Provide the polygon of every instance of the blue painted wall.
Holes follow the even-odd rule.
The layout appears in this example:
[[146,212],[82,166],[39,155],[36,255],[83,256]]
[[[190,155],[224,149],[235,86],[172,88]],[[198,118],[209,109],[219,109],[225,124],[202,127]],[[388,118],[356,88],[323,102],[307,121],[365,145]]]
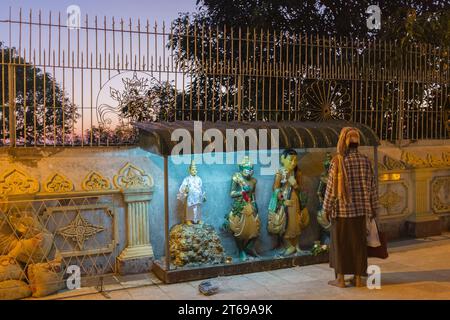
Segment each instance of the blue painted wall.
[[[219,234],[227,255],[236,257],[237,251],[233,236],[221,229],[225,216],[231,208],[232,200],[229,195],[231,184],[231,178],[234,172],[238,171],[238,164],[211,164],[201,163],[197,160],[198,175],[202,178],[204,189],[207,194],[207,199],[202,208],[204,222],[213,226]],[[331,150],[296,150],[299,154],[299,167],[303,174],[303,186],[309,197],[308,207],[311,218],[310,226],[304,231],[301,237],[301,246],[305,248],[311,247],[315,241],[320,239],[320,228],[316,220],[317,204],[316,192],[320,174],[323,170],[322,161],[325,156],[325,152]],[[156,259],[165,255],[164,250],[165,235],[164,228],[164,165],[163,158],[151,153],[146,153],[151,165],[146,171],[151,174],[155,182],[154,193],[150,206],[150,212],[151,240]],[[257,247],[258,251],[264,255],[270,256],[276,254],[273,250],[277,243],[275,237],[267,233],[267,223],[268,205],[271,195],[274,175],[261,175],[260,164],[255,164],[255,172],[254,176],[257,180],[256,196],[261,222],[261,234],[258,240]],[[183,210],[183,204],[176,197],[179,186],[184,178],[188,175],[188,169],[191,156],[179,158],[169,157],[169,223],[171,227],[182,222]],[[249,153],[250,157],[256,158],[255,153]],[[180,159],[185,163],[179,165]],[[242,157],[242,153],[235,156]]]

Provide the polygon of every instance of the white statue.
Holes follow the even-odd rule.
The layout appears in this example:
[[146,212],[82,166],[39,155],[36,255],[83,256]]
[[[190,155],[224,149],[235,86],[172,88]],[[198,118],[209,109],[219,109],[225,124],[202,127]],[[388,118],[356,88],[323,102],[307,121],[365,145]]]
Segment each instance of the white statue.
[[201,218],[201,207],[202,203],[206,201],[206,195],[202,188],[202,182],[201,178],[197,174],[197,168],[194,161],[192,161],[189,167],[189,174],[191,174],[184,179],[179,189],[179,192],[177,196],[178,200],[185,202],[185,215],[184,219],[186,224],[198,223],[202,223]]

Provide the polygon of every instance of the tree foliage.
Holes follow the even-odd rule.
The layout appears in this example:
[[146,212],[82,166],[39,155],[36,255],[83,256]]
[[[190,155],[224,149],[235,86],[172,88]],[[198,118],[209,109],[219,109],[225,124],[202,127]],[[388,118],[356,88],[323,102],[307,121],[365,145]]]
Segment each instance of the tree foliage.
[[[402,0],[396,1],[384,0],[375,2],[370,0],[307,0],[303,1],[291,0],[231,0],[227,1],[215,0],[197,0],[197,12],[189,16],[188,14],[182,15],[181,19],[189,18],[200,25],[204,24],[214,28],[218,25],[221,29],[225,24],[229,27],[284,31],[293,34],[317,34],[321,36],[330,36],[358,38],[376,37],[380,40],[400,40],[406,38],[410,41],[417,41],[439,45],[450,45],[450,31],[449,26],[450,0]],[[377,4],[381,10],[382,25],[380,31],[372,32],[366,26],[367,15],[366,10],[371,4]]]
[[77,107],[71,102],[54,77],[48,73],[44,73],[41,69],[25,61],[23,57],[18,56],[15,49],[7,47],[0,42],[0,60],[5,62],[0,64],[0,103],[3,107],[0,110],[1,117],[5,120],[5,127],[0,126],[0,137],[5,136],[7,141],[9,138],[9,108],[10,104],[9,93],[9,74],[8,63],[14,62],[15,95],[16,135],[17,143],[22,144],[62,143],[63,139],[70,139],[74,123],[79,116],[77,112]]
[[[408,0],[393,1],[347,0],[307,0],[303,1],[289,0],[197,0],[197,12],[182,14],[175,23],[174,43],[179,64],[186,66],[190,80],[185,100],[192,110],[201,110],[188,115],[200,120],[207,119],[225,120],[236,119],[236,114],[248,113],[248,120],[253,120],[257,111],[259,120],[296,119],[293,102],[303,108],[306,102],[296,95],[295,91],[304,93],[314,81],[323,79],[304,76],[304,70],[296,70],[297,73],[289,75],[257,77],[233,71],[233,65],[255,61],[267,62],[282,69],[295,64],[300,52],[294,50],[294,45],[284,45],[297,41],[299,37],[316,37],[335,49],[333,59],[347,63],[357,57],[362,61],[372,61],[373,66],[386,61],[389,65],[406,69],[411,50],[418,50],[417,63],[440,72],[448,70],[448,49],[450,45],[450,0],[432,0],[428,1]],[[386,111],[377,113],[373,123],[383,123],[387,127],[386,132],[393,131],[397,123],[394,119],[400,117],[396,98],[399,87],[398,82],[382,84],[386,90],[383,101],[375,101],[374,97],[366,95],[364,85],[353,88],[351,79],[338,81],[343,90],[340,94],[353,93],[363,97],[358,103],[373,109],[377,104]],[[406,97],[405,108],[417,111],[414,121],[418,121],[419,111],[431,111],[424,107],[436,105],[443,107],[441,99],[443,87],[435,84],[417,83],[415,89],[407,88],[408,92],[415,92],[415,96]],[[371,30],[367,28],[367,7],[375,3],[381,8],[381,30]],[[392,48],[387,55],[370,53],[367,40],[374,40],[377,44],[392,43]],[[313,46],[303,48],[302,57],[305,53],[327,62],[331,55],[328,50],[320,50]],[[255,106],[260,110],[263,103],[277,109],[286,108],[282,117],[279,112],[259,112]],[[232,64],[218,67],[231,72],[220,73],[210,68],[216,60]],[[344,50],[348,40],[360,44],[357,51]],[[271,42],[269,46],[257,44],[255,49],[253,35]],[[379,70],[368,69],[367,77],[371,78]],[[301,112],[301,116],[309,121],[308,112]],[[342,115],[342,110],[331,110],[333,114]],[[274,65],[281,60],[284,65]],[[236,104],[240,99],[238,112]],[[395,138],[398,134],[390,134]]]

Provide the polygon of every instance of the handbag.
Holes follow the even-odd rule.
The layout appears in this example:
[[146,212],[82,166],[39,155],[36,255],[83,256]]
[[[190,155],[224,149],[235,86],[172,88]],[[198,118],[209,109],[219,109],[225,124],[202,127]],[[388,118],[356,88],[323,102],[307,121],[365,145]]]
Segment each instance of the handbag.
[[377,226],[375,219],[372,219],[366,216],[367,241],[367,246],[370,247],[378,247],[381,245]]
[[379,230],[378,226],[375,220],[376,219],[371,219],[371,220],[375,226],[378,236],[378,238],[380,245],[375,247],[369,245],[369,242],[367,246],[367,251],[368,257],[378,258],[383,259],[387,259],[389,255],[388,256],[387,243],[387,239],[385,234]]

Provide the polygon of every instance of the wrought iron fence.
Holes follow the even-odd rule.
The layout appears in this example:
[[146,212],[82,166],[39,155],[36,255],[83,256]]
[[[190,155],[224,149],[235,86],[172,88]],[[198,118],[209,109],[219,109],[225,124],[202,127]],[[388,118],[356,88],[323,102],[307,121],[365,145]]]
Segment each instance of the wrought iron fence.
[[374,40],[338,38],[263,30],[224,28],[211,28],[182,21],[159,25],[148,21],[83,17],[83,23],[75,30],[66,26],[66,16],[30,12],[25,16],[20,10],[15,18],[10,10],[9,18],[0,21],[0,34],[4,37],[0,52],[0,143],[5,146],[86,145],[104,145],[133,143],[136,135],[130,124],[135,121],[207,120],[214,121],[268,121],[301,120],[324,121],[331,118],[345,119],[369,125],[383,140],[422,139],[445,139],[449,137],[449,48],[436,47],[426,44],[408,44]]

